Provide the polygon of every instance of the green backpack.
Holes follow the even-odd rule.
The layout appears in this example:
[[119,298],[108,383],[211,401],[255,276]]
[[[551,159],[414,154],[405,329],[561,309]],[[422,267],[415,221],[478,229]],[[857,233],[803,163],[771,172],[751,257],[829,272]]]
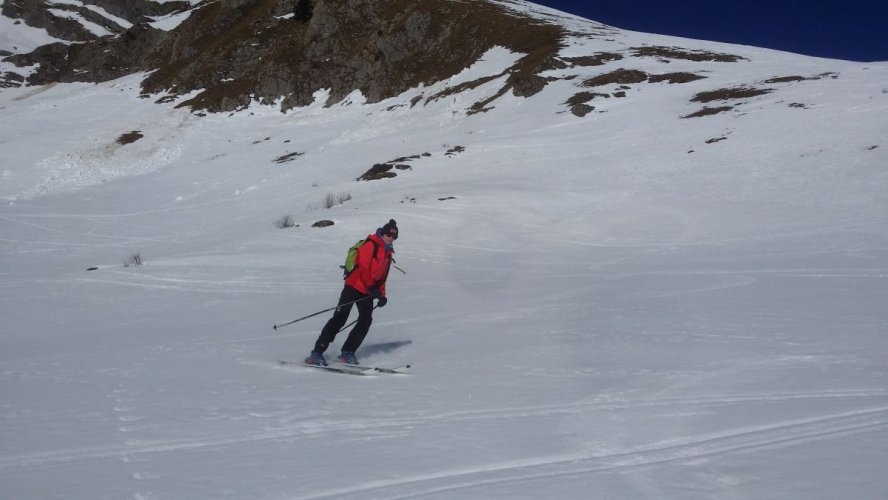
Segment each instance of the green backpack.
[[339,267],[343,269],[343,279],[346,279],[356,267],[355,261],[357,252],[360,247],[367,242],[371,242],[374,246],[373,259],[376,255],[378,250],[378,244],[369,238],[366,238],[358,241],[348,249],[344,264]]

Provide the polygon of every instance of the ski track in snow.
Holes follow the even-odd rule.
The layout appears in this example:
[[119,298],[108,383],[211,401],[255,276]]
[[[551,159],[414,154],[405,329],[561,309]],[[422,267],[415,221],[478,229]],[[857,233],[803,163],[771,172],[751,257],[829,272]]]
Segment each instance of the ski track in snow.
[[455,470],[388,481],[379,481],[355,487],[332,490],[318,494],[298,497],[306,500],[328,498],[365,498],[378,495],[394,499],[416,498],[443,493],[449,494],[495,484],[528,482],[539,479],[547,479],[650,467],[674,461],[691,460],[721,455],[796,445],[843,435],[870,431],[888,425],[888,407],[797,421],[790,421],[762,428],[735,431],[713,436],[700,436],[673,443],[617,453],[538,458],[492,465],[484,469]]
[[[511,407],[391,418],[369,418],[322,423],[311,420],[295,424],[283,424],[282,429],[239,436],[164,441],[130,440],[123,446],[87,448],[26,455],[0,457],[0,471],[16,468],[42,467],[81,462],[194,449],[222,447],[249,442],[289,439],[326,434],[334,435],[350,430],[380,430],[445,423],[450,424],[486,420],[533,418],[544,416],[584,415],[616,411],[661,408],[668,412],[671,408],[718,407],[774,402],[825,401],[841,401],[847,403],[888,402],[888,390],[837,390],[818,393],[787,393],[655,398],[637,401],[580,402],[568,404]],[[749,448],[786,444],[844,433],[857,432],[888,425],[888,405],[859,410],[776,423],[751,429],[734,429],[714,435],[690,436],[674,442],[653,445],[639,450],[622,451],[603,455],[575,456],[543,461],[529,465],[524,464],[448,474],[442,477],[481,473],[502,469],[517,469],[579,461],[607,461],[610,465],[564,472],[569,475],[626,465],[640,466],[662,461],[696,457],[717,453],[740,451]],[[114,412],[124,414],[134,411],[128,404],[134,401],[126,389],[114,389]],[[381,486],[373,486],[366,489],[328,491],[317,498],[366,491]],[[119,421],[126,423],[143,421],[146,417],[121,415]],[[420,482],[428,479],[410,479],[403,483]]]
[[99,283],[109,285],[115,285],[140,288],[148,290],[168,290],[182,292],[214,293],[239,295],[244,294],[277,294],[285,290],[294,288],[294,285],[288,285],[283,283],[261,282],[242,280],[217,280],[176,278],[159,276],[129,276],[120,276],[120,279],[102,278],[78,278],[77,280],[84,283]]

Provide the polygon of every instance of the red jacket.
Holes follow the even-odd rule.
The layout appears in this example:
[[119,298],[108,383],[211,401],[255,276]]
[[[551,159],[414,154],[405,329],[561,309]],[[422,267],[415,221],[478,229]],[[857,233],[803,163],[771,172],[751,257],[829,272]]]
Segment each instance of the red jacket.
[[395,250],[387,250],[385,242],[378,236],[374,234],[368,236],[367,241],[357,251],[355,258],[355,267],[345,280],[345,285],[349,286],[364,294],[369,294],[371,287],[378,286],[382,297],[386,296],[385,285],[391,263],[391,257]]

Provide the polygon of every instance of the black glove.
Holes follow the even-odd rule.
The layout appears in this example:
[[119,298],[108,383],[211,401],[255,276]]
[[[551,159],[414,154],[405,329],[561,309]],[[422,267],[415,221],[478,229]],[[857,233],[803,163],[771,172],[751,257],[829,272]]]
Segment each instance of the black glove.
[[380,299],[382,296],[381,291],[379,287],[374,286],[369,289],[369,294],[371,298],[376,299]]
[[387,298],[385,297],[380,297],[377,302],[377,307],[384,307],[387,303]]

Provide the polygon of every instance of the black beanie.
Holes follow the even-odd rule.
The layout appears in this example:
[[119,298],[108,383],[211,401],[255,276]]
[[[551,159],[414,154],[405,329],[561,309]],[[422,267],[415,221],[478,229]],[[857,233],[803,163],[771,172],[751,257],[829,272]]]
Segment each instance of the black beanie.
[[398,228],[395,219],[389,219],[391,220],[382,227],[382,235],[390,235],[397,239],[398,235]]

